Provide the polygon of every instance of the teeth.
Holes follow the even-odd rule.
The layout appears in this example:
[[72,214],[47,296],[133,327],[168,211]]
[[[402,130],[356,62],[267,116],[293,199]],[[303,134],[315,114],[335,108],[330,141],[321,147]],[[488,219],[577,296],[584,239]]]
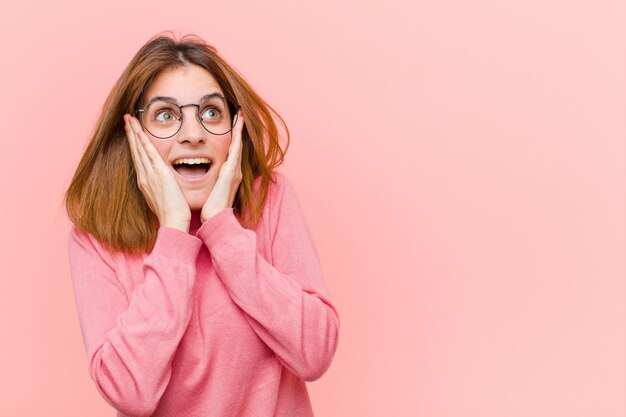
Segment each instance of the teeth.
[[182,158],[174,161],[172,165],[183,164],[193,164],[210,163],[209,159],[207,158]]

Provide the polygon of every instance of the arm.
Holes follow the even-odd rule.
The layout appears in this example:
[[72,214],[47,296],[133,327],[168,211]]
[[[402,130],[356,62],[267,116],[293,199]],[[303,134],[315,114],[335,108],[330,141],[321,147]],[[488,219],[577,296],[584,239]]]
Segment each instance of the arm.
[[139,279],[140,284],[128,295],[118,280],[111,258],[95,239],[72,226],[69,236],[68,247],[71,274],[80,326],[89,363],[89,374],[103,398],[116,409],[131,416],[148,416],[152,414],[168,384],[171,374],[171,361],[190,319],[192,311],[191,299],[195,278],[195,262],[202,243],[198,238],[171,227],[160,227],[154,249],[144,261]]
[[235,303],[246,313],[246,317],[252,328],[288,369],[305,381],[312,381],[321,377],[329,367],[337,347],[340,322],[338,312],[330,300],[328,290],[324,281],[318,257],[307,222],[293,188],[284,176],[278,175],[277,189],[265,210],[269,210],[270,225],[273,233],[272,246],[272,264],[256,251],[257,241],[256,233],[241,226],[234,215],[233,208],[224,209],[206,221],[197,232],[209,250],[215,267]]

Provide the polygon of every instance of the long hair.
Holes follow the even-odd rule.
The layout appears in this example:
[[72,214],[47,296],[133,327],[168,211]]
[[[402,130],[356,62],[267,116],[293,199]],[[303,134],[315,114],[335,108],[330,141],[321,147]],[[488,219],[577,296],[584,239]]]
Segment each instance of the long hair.
[[[157,221],[138,186],[136,174],[124,128],[123,114],[135,114],[136,107],[144,99],[143,94],[154,79],[165,69],[193,64],[203,67],[216,79],[226,98],[241,105],[245,123],[242,133],[242,179],[233,203],[233,209],[243,227],[251,228],[257,224],[261,216],[273,170],[282,163],[289,144],[289,131],[282,117],[256,93],[244,78],[218,54],[216,49],[194,34],[185,35],[178,41],[172,31],[165,31],[150,39],[132,59],[109,93],[91,135],[91,139],[79,163],[64,199],[68,216],[77,228],[92,235],[112,250],[138,253],[153,248],[158,232]],[[286,133],[285,150],[281,149],[278,130],[272,112],[278,117]],[[255,192],[255,180],[260,177],[260,185]]]

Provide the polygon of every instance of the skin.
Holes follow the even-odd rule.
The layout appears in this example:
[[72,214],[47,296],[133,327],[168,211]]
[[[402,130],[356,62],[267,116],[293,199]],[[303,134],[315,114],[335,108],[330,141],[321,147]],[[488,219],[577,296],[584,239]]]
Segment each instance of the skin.
[[[196,106],[183,107],[184,120],[182,126],[177,134],[167,139],[156,138],[143,129],[138,119],[127,114],[124,115],[126,133],[136,172],[139,186],[149,206],[158,218],[161,226],[173,227],[188,233],[193,211],[200,211],[200,219],[203,223],[222,210],[232,207],[237,190],[242,179],[241,164],[242,133],[244,122],[241,112],[232,131],[224,135],[214,135],[204,129],[195,116]],[[179,104],[198,103],[202,96],[215,91],[223,93],[219,85],[209,72],[195,64],[179,68],[174,68],[163,71],[151,84],[146,92],[147,101],[156,96],[169,96],[175,98]],[[175,158],[188,153],[208,155],[213,162],[207,178],[198,184],[189,183],[176,174],[171,164]]]

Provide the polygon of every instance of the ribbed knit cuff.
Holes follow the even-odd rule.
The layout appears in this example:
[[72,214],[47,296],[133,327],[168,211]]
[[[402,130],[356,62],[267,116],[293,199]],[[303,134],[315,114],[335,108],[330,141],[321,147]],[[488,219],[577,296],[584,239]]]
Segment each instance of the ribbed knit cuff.
[[234,209],[231,207],[222,210],[217,213],[204,222],[196,232],[196,236],[204,242],[208,248],[221,246],[227,240],[228,236],[231,236],[245,229],[241,226],[234,213]]
[[186,233],[182,230],[167,226],[159,227],[156,241],[150,256],[154,255],[170,258],[174,258],[194,265],[202,245],[202,241],[196,236]]

